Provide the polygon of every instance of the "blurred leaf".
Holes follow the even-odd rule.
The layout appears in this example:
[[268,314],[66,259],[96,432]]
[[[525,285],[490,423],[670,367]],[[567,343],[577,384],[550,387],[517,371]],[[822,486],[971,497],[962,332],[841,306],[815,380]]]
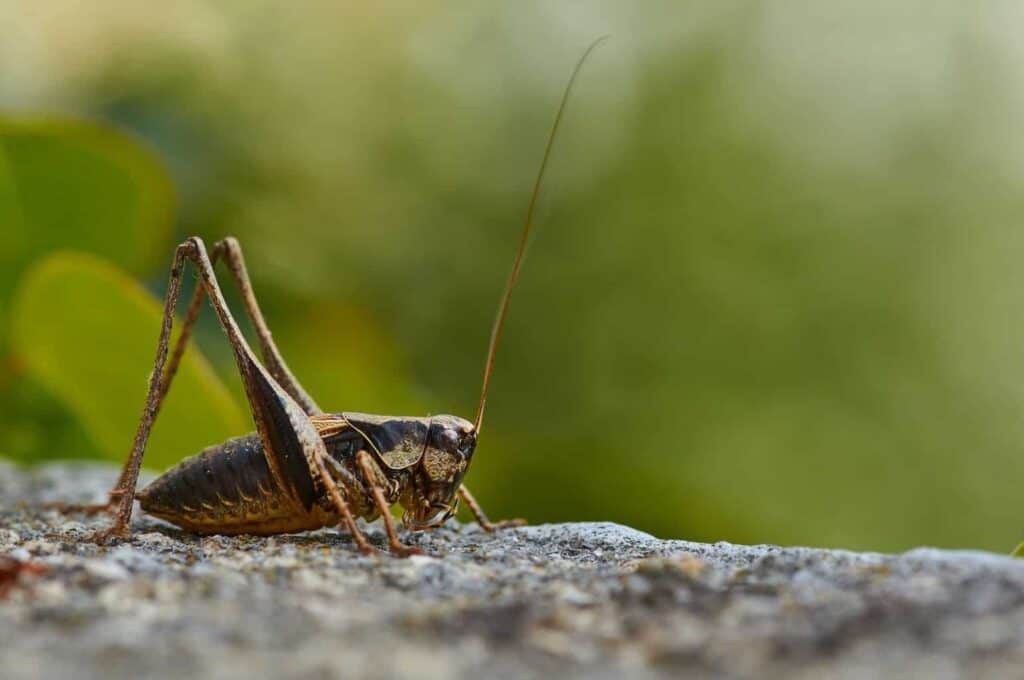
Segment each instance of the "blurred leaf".
[[[16,294],[13,306],[12,347],[30,374],[67,405],[98,444],[105,457],[120,461],[127,455],[145,397],[146,378],[152,368],[161,315],[161,306],[132,279],[108,263],[85,254],[65,252],[52,255],[30,269]],[[164,467],[211,444],[252,429],[228,391],[205,360],[193,350],[186,355],[155,426],[147,449],[146,466]]]
[[0,447],[3,457],[28,463],[38,463],[50,460],[75,458],[86,459],[102,458],[102,453],[82,425],[59,400],[29,375],[13,366],[6,370],[0,369]]
[[1010,555],[1012,557],[1020,558],[1024,557],[1024,541],[1016,547]]
[[0,120],[0,302],[0,350],[6,345],[7,307],[21,273],[41,254],[58,249],[73,249],[95,252],[136,274],[146,272],[166,255],[165,242],[170,239],[173,222],[173,188],[165,170],[152,153],[128,136],[112,128],[88,122],[67,120],[35,122]]

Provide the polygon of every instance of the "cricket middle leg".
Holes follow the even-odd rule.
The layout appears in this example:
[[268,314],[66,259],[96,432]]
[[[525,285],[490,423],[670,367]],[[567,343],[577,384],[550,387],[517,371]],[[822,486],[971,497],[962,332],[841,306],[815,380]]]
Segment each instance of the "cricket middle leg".
[[464,483],[458,490],[459,495],[469,508],[480,526],[486,532],[491,533],[499,529],[512,528],[527,525],[527,520],[520,518],[495,522],[490,521],[480,505],[476,500]]

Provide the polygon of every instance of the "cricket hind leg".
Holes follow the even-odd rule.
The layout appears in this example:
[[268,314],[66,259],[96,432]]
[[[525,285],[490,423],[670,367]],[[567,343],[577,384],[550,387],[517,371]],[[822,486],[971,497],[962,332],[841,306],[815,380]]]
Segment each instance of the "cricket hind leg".
[[[249,277],[240,245],[235,237],[227,237],[213,244],[209,252],[210,267],[215,267],[222,258],[226,259],[228,268],[243,298],[247,316],[256,332],[264,364],[274,379],[300,406],[309,415],[319,414],[323,412],[291,372],[275,342],[258,303]],[[207,293],[206,286],[200,282],[194,290],[179,334],[164,370],[155,408],[158,413],[183,358]],[[84,512],[102,512],[109,509],[109,503],[92,506],[74,506]],[[119,488],[124,480],[120,479],[114,488]]]
[[[152,420],[156,419],[169,390],[188,345],[194,326],[198,319],[206,293],[203,283],[198,283],[190,301],[181,329],[164,367],[160,374],[160,383],[155,399],[152,404]],[[118,479],[108,493],[108,502],[93,504],[78,504],[57,502],[45,504],[45,508],[52,509],[65,514],[82,514],[87,515],[110,514],[125,493],[124,489],[128,480],[129,466],[126,462],[122,469]],[[165,301],[164,324],[168,321],[167,312],[170,310],[172,324],[180,288],[181,270],[184,263],[180,256],[180,245],[172,263],[171,281],[168,285]],[[212,257],[214,264],[217,259],[216,250]],[[160,364],[159,351],[155,365]],[[155,366],[153,375],[158,375]],[[147,398],[147,412],[150,404]],[[164,342],[163,333],[160,342]],[[170,299],[173,291],[174,299]]]
[[[181,329],[164,367],[156,397],[152,405],[152,417],[154,421],[157,417],[186,350],[194,326],[200,313],[205,295],[205,286],[200,282],[196,287],[189,304]],[[49,503],[43,507],[67,514],[83,514],[87,515],[110,514],[124,493],[129,467],[126,463],[122,468],[118,479],[108,493],[108,502],[95,504]],[[177,297],[180,291],[180,281],[182,262],[177,251],[172,268],[171,282],[168,286],[166,300],[169,300],[173,288],[174,302],[165,308],[164,322],[167,322],[167,309],[171,310],[172,316],[177,303]],[[216,253],[212,259],[216,263]]]
[[122,469],[117,482],[108,494],[108,502],[104,504],[87,504],[83,505],[56,503],[46,506],[65,513],[78,512],[87,514],[116,513],[115,523],[111,528],[96,534],[93,538],[100,540],[113,536],[125,536],[130,516],[142,453],[158,411],[161,398],[167,392],[162,386],[164,365],[167,358],[169,341],[173,323],[173,318],[180,290],[184,261],[184,250],[179,246],[175,252],[168,283],[154,368],[150,376],[145,404],[136,432],[129,457]]
[[[327,488],[361,550],[366,552],[372,549],[358,531],[346,506],[323,467],[322,458],[327,455],[322,441],[300,407],[273,379],[256,359],[228,309],[203,243],[199,238],[190,238],[175,250],[157,353],[144,408],[129,457],[111,494],[111,508],[115,516],[112,527],[95,535],[92,539],[102,542],[111,537],[123,537],[127,535],[143,452],[154,420],[173,377],[173,371],[166,371],[169,339],[185,260],[192,262],[199,271],[200,284],[209,296],[234,351],[261,439],[276,480],[294,499],[297,511],[310,509],[314,501],[317,481]],[[193,323],[198,312],[199,302],[197,292],[190,307],[189,319]],[[179,360],[184,346],[183,341],[175,350]]]
[[[155,400],[152,406],[153,420],[157,417],[185,352],[194,326],[198,318],[205,295],[205,288],[200,282],[195,289],[179,334],[161,375],[161,379]],[[122,469],[118,479],[108,493],[107,503],[92,504],[48,503],[44,507],[66,514],[80,514],[91,515],[111,513],[121,497],[127,481],[128,465],[126,464]],[[168,297],[171,293],[171,285],[175,287],[175,302],[170,307],[172,315],[175,308],[180,286],[180,276],[179,281],[168,286]],[[176,267],[181,267],[176,252],[175,263],[172,267],[172,277]]]
[[[290,371],[274,341],[256,298],[246,267],[240,244],[234,237],[226,237],[213,245],[209,255],[210,269],[223,257],[243,298],[247,315],[256,332],[264,362],[274,381],[309,415],[319,414],[323,412]],[[376,554],[375,550],[359,529],[337,485],[324,464],[326,457],[321,451],[314,456],[313,465],[333,504],[360,551],[365,554]],[[189,338],[207,292],[206,285],[199,284],[193,294],[180,335],[166,369],[161,389],[160,401],[165,395],[181,361]],[[215,298],[214,307],[219,304]]]
[[110,513],[122,492],[115,490],[108,491],[108,500],[103,503],[83,503],[49,502],[42,505],[43,509],[55,511],[62,514],[79,514],[91,516]]
[[[290,371],[274,341],[255,296],[245,264],[240,245],[234,237],[227,237],[214,244],[208,256],[212,281],[216,286],[216,279],[212,275],[212,269],[222,257],[226,258],[228,268],[243,298],[247,315],[256,332],[264,362],[274,381],[292,397],[307,415],[321,414],[321,410]],[[313,465],[333,504],[360,551],[365,554],[376,554],[375,550],[359,529],[337,485],[324,464],[326,456],[319,452],[314,457]],[[158,402],[158,407],[167,392],[186,349],[188,340],[199,315],[202,303],[207,294],[207,286],[200,283],[195,289],[180,333],[170,359],[165,370]],[[214,307],[218,307],[218,296],[213,297]]]
[[266,368],[279,385],[297,402],[308,415],[316,415],[323,412],[305,390],[289,369],[275,343],[256,299],[246,267],[241,247],[235,237],[227,237],[213,245],[212,258],[214,263],[223,256],[237,286],[242,295],[247,315],[256,333]]
[[[210,263],[214,266],[223,258],[242,296],[247,316],[255,331],[265,366],[274,379],[300,406],[309,415],[316,415],[323,412],[291,372],[275,343],[257,300],[249,277],[240,245],[235,237],[226,237],[213,245],[209,253]],[[161,402],[177,370],[186,348],[186,344],[201,308],[201,304],[206,296],[206,288],[199,284],[193,294],[183,326],[166,368],[160,398]]]
[[478,502],[465,485],[463,483],[458,490],[459,495],[466,504],[482,529],[487,532],[490,533],[500,529],[512,528],[527,525],[527,520],[519,518],[494,522],[490,521]]
[[[311,416],[323,412],[293,375],[276,345],[255,296],[245,263],[240,244],[234,237],[226,237],[213,245],[209,253],[210,262],[214,267],[223,257],[244,300],[247,316],[256,332],[264,362],[268,370],[281,387]],[[182,360],[206,295],[206,287],[201,282],[195,288],[179,333],[162,374],[160,386],[153,409],[153,419],[157,417]],[[125,466],[121,475],[109,493],[107,502],[95,504],[78,504],[57,502],[46,504],[46,508],[69,514],[73,513],[91,515],[110,513],[121,496],[127,481]]]

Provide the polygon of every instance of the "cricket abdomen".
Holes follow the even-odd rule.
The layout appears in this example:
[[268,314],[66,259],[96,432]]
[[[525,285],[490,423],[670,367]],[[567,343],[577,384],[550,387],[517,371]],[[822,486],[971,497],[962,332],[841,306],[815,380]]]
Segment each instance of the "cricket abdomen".
[[144,511],[193,532],[207,534],[249,534],[266,535],[310,530],[338,523],[335,513],[318,503],[309,512],[298,505],[276,483],[267,463],[259,436],[255,433],[212,446],[185,460],[156,479],[136,496]]

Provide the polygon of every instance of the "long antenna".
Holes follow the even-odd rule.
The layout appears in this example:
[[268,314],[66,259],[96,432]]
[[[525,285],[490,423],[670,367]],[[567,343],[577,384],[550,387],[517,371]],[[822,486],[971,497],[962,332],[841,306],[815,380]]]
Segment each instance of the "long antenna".
[[552,148],[564,114],[571,92],[581,68],[593,50],[609,36],[605,34],[592,42],[575,65],[562,96],[545,148],[539,171],[535,181],[513,266],[500,301],[490,338],[479,403],[474,425],[476,432],[480,432],[496,352],[499,344],[513,289],[517,280],[532,227],[536,206]]

